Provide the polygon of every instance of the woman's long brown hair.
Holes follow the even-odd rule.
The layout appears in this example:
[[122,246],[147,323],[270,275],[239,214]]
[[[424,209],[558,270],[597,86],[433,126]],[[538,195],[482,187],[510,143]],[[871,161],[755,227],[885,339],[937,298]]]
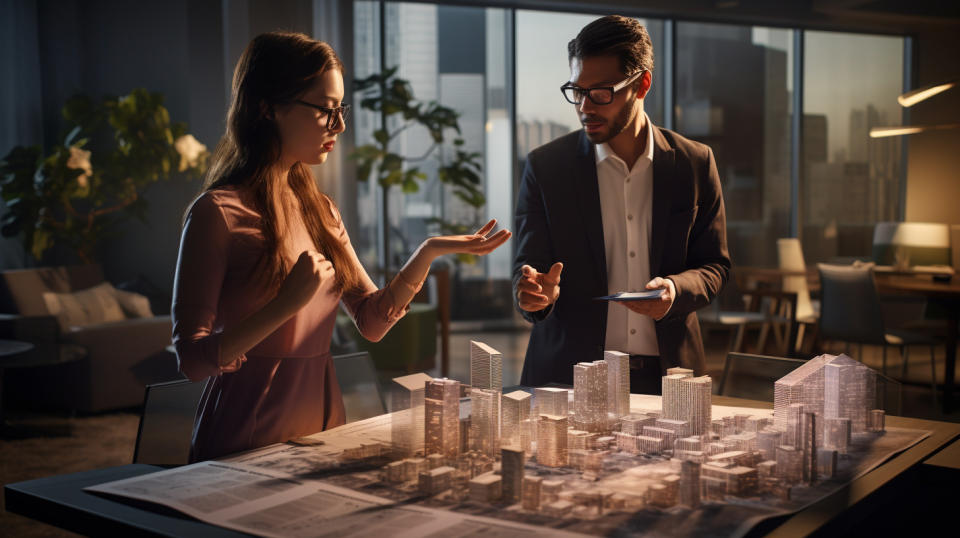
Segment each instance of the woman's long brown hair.
[[[308,90],[318,76],[331,69],[343,71],[342,62],[328,44],[299,33],[270,32],[257,36],[246,48],[235,69],[232,86],[232,99],[226,122],[226,131],[215,151],[203,183],[203,192],[225,186],[239,186],[252,192],[255,209],[262,215],[261,228],[268,254],[259,265],[268,286],[277,290],[291,268],[282,255],[281,243],[287,231],[285,223],[278,215],[276,208],[281,205],[284,188],[280,167],[281,140],[271,112],[272,106],[293,101]],[[360,276],[350,259],[346,248],[332,232],[339,226],[332,210],[335,206],[332,200],[320,191],[312,174],[304,164],[297,162],[288,171],[287,183],[299,202],[305,226],[320,251],[334,266],[336,273],[336,289],[340,291],[351,290],[359,285]]]

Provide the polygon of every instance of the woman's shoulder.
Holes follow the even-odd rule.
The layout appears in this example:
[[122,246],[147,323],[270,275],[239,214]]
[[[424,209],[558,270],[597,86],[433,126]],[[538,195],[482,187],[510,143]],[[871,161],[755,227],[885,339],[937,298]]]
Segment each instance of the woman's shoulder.
[[253,211],[253,205],[248,194],[242,188],[235,186],[222,186],[205,191],[196,198],[191,205],[190,212],[215,212],[220,213],[227,217],[245,215]]

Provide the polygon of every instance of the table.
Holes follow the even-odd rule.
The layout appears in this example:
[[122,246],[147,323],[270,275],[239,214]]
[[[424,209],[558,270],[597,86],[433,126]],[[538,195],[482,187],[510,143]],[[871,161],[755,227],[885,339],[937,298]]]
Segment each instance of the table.
[[954,277],[948,282],[935,281],[930,275],[894,273],[888,274],[881,272],[874,272],[879,293],[919,295],[942,304],[949,314],[945,345],[946,350],[943,407],[944,412],[950,412],[952,408],[952,401],[955,384],[954,380],[956,371],[956,351],[958,336],[958,323],[960,323],[960,277]]
[[[81,491],[85,486],[137,476],[160,470],[160,467],[133,464],[66,475],[56,476],[6,485],[4,489],[6,510],[76,532],[95,535],[108,534],[167,536],[239,536],[234,532],[202,523],[156,506],[94,495]],[[786,536],[807,535],[814,532],[838,534],[858,529],[867,520],[885,512],[879,509],[885,496],[893,496],[898,503],[910,502],[911,491],[902,488],[899,481],[921,467],[924,461],[960,437],[960,424],[956,424],[890,416],[886,423],[891,426],[930,430],[932,435],[822,500],[793,515],[771,519],[754,529],[750,535],[772,534]],[[762,408],[772,408],[770,403],[714,395],[712,402],[716,405]],[[906,511],[907,507],[899,506],[897,510]]]

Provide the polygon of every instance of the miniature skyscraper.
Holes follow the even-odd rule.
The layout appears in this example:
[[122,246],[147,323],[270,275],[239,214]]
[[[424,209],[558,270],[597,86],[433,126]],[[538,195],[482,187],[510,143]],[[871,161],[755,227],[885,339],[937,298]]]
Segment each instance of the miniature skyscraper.
[[[876,406],[877,384],[876,372],[861,363],[843,355],[835,356],[826,354],[811,359],[790,373],[775,382],[774,397],[774,413],[776,429],[787,431],[790,418],[788,410],[791,404],[804,404],[804,412],[813,412],[823,419],[850,418],[852,433],[861,433],[867,430],[867,414]],[[825,439],[823,432],[827,420],[818,420],[817,425],[817,437],[820,443]]]
[[518,448],[508,447],[501,448],[501,473],[502,500],[509,502],[517,502],[521,501],[524,472],[525,455],[523,451]]
[[693,377],[691,369],[673,368],[667,371],[668,375],[662,377],[662,385],[663,419],[686,421],[690,428],[690,435],[698,436],[709,432],[712,416],[712,380],[709,376]]
[[449,459],[454,460],[459,454],[460,443],[459,420],[459,400],[460,382],[444,378],[427,381],[425,389],[425,442],[424,451],[425,455],[440,454]]
[[575,428],[590,432],[601,432],[608,429],[607,413],[608,409],[607,394],[608,385],[606,361],[595,361],[593,362],[582,362],[574,365],[574,402]]
[[470,382],[472,388],[487,389],[502,391],[502,354],[482,342],[470,341],[470,361],[471,373]]
[[561,467],[567,465],[567,429],[568,421],[567,417],[563,417],[551,415],[540,415],[538,422],[537,449],[537,462],[544,466],[555,467]]
[[422,449],[424,445],[424,408],[425,386],[432,379],[429,375],[422,373],[393,378],[392,406],[393,412],[391,426],[391,438],[394,450],[399,456],[409,456]]
[[531,416],[531,395],[527,392],[518,390],[503,396],[501,405],[502,415],[501,431],[502,437],[501,445],[519,448],[526,453],[530,453],[532,441]]
[[545,414],[566,417],[568,413],[568,402],[569,390],[549,387],[547,388],[534,388],[534,414],[535,418]]
[[607,392],[608,404],[608,412],[615,418],[630,414],[630,390],[629,367],[629,355],[618,351],[604,351],[604,360],[607,364],[608,386]]
[[500,390],[471,388],[471,425],[470,438],[473,449],[492,457],[499,455],[501,446],[500,439]]

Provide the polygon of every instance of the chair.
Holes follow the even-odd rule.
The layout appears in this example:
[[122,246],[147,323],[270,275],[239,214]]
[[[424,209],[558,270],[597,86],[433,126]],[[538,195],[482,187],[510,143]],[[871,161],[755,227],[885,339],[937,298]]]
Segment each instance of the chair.
[[[743,351],[743,342],[746,330],[750,328],[761,329],[757,345],[758,350],[762,350],[766,345],[767,329],[773,322],[785,322],[788,326],[789,339],[793,336],[795,328],[794,320],[795,316],[796,293],[776,290],[760,289],[742,290],[739,285],[739,273],[733,272],[720,294],[709,306],[697,312],[703,331],[717,328],[735,330],[729,351],[738,352]],[[785,340],[781,346],[784,353],[793,354],[793,347],[788,345],[789,340]],[[785,316],[780,317],[781,311]]]
[[860,344],[861,356],[863,344],[882,346],[882,373],[886,375],[887,346],[892,345],[899,347],[902,356],[904,374],[909,356],[909,345],[929,345],[931,352],[931,384],[934,404],[936,408],[935,339],[926,335],[900,330],[886,330],[871,264],[856,266],[844,266],[817,264],[820,276],[822,303],[819,325],[820,334],[823,340],[835,340]]
[[774,382],[781,378],[805,363],[806,360],[731,352],[727,354],[724,363],[724,370],[717,391],[718,395],[774,402]]
[[139,425],[133,459],[133,463],[175,466],[189,463],[190,446],[194,421],[204,385],[204,381],[193,382],[186,379],[154,384],[146,386],[142,413]]
[[796,318],[798,329],[796,342],[792,344],[795,349],[801,349],[804,338],[804,331],[807,324],[816,327],[818,315],[817,306],[811,300],[806,274],[806,267],[800,241],[796,238],[779,238],[777,242],[779,270],[791,273],[782,277],[782,290],[791,291],[797,294]]
[[387,412],[374,364],[368,352],[359,352],[334,356],[333,360],[336,373],[343,397],[346,414],[346,422],[352,422],[384,414]]

